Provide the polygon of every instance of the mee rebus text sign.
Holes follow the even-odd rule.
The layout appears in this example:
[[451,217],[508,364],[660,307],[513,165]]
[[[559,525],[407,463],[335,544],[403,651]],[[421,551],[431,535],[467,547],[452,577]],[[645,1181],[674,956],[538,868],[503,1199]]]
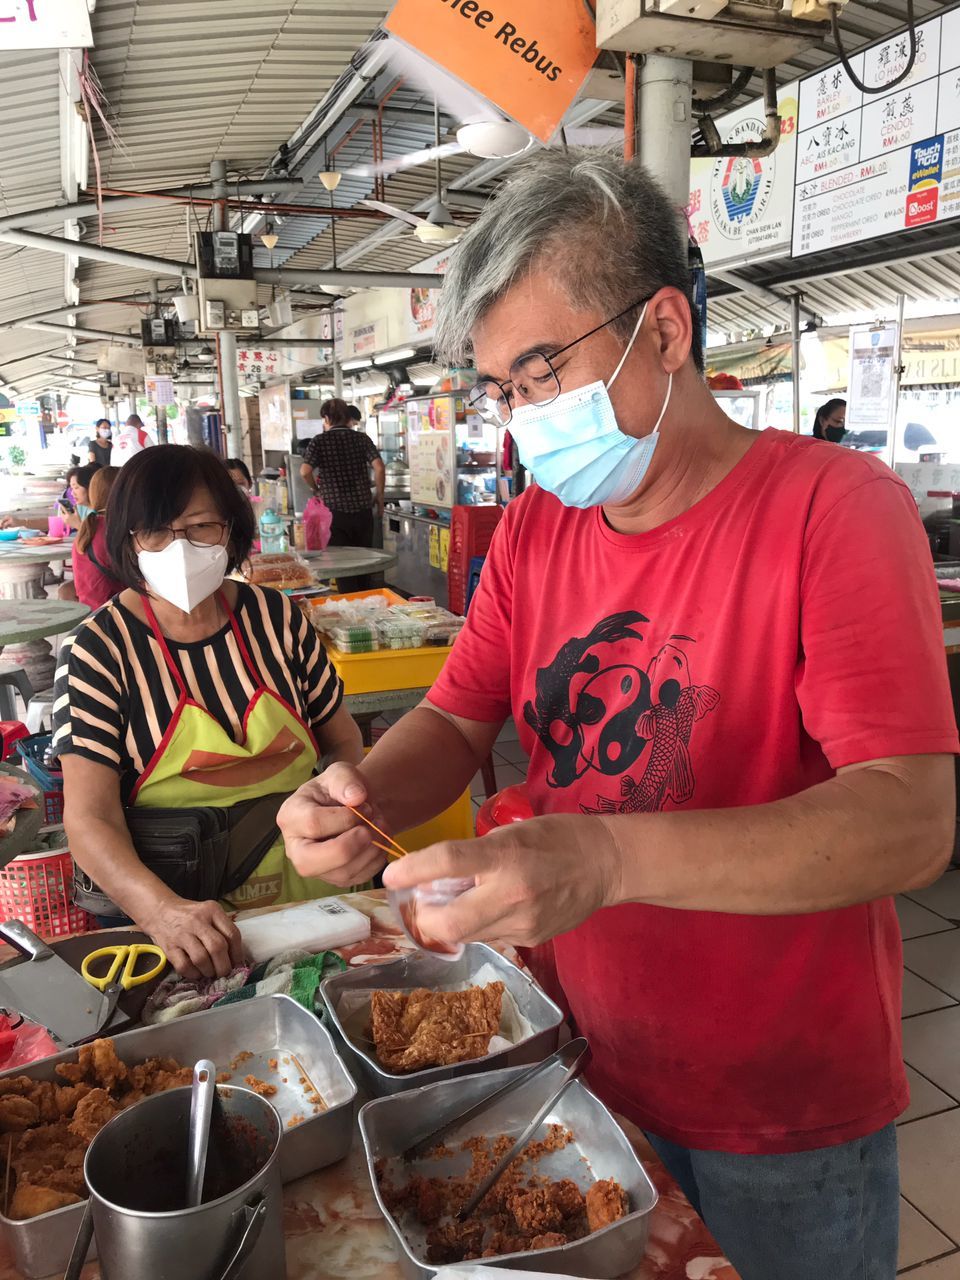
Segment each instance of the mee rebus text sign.
[[19,49],[79,48],[92,46],[93,42],[90,20],[86,0],[0,0],[0,51]]
[[388,31],[472,87],[542,141],[549,142],[576,97],[597,56],[595,24],[581,0],[398,0],[385,24]]

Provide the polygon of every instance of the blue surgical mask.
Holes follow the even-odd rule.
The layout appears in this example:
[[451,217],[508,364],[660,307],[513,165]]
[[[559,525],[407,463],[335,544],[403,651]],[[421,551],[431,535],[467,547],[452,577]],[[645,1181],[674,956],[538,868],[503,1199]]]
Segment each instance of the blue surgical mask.
[[609,393],[634,345],[648,307],[644,306],[622,359],[607,384],[601,381],[564,393],[546,405],[519,404],[513,409],[511,433],[524,466],[532,472],[538,484],[552,493],[566,506],[585,508],[625,501],[639,488],[647,472],[659,439],[659,429],[670,403],[673,373],[668,376],[667,392],[653,431],[639,440],[621,431]]
[[81,520],[86,518],[88,515],[92,514],[94,510],[91,506],[84,504],[77,504],[77,513]]

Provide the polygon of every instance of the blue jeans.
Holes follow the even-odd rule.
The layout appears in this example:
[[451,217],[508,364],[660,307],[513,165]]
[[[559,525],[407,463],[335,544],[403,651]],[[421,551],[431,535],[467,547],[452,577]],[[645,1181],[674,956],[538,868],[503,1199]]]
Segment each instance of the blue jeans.
[[647,1138],[704,1221],[742,1280],[896,1280],[899,1225],[899,1178],[895,1127],[891,1124],[868,1137],[832,1147],[785,1155],[740,1155],[684,1148],[648,1132]]

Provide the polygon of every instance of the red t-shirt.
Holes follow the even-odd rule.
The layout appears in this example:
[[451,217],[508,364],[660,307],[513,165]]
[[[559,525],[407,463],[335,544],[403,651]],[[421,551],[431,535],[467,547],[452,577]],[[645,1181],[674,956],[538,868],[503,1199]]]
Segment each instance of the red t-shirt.
[[[625,537],[608,528],[600,509],[571,510],[537,487],[510,505],[492,545],[466,627],[429,698],[441,709],[484,722],[514,714],[529,761],[528,788],[535,813],[600,811],[645,812],[757,805],[791,795],[828,778],[843,765],[894,755],[955,752],[958,742],[947,677],[940,612],[928,550],[912,496],[892,471],[873,457],[768,429],[721,483],[685,514],[646,533]],[[796,1151],[853,1140],[889,1123],[909,1101],[900,1041],[901,947],[893,901],[885,899],[840,910],[770,917],[687,911],[637,904],[603,910],[554,942],[558,974],[578,1028],[594,1045],[592,1082],[609,1104],[648,1130],[692,1148],[754,1153]]]
[[85,552],[80,552],[75,541],[72,550],[72,563],[75,587],[78,600],[92,609],[98,608],[124,589],[123,584],[111,575],[110,570],[112,566],[106,546],[105,525],[102,517],[98,517],[96,530],[91,543]]

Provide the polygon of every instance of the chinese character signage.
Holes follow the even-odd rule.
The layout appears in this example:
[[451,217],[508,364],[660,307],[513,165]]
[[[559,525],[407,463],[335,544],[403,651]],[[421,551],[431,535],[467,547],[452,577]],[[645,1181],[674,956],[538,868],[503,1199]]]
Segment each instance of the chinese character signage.
[[0,51],[19,49],[84,48],[94,45],[86,0],[0,0]]
[[282,358],[277,350],[266,347],[245,348],[237,350],[237,364],[239,378],[242,383],[259,382],[287,371],[281,367]]
[[[766,158],[695,159],[692,163],[689,215],[692,232],[700,247],[707,269],[734,266],[788,253],[790,246],[797,118],[797,82],[781,87],[777,97],[781,121],[781,139],[776,151]],[[724,142],[744,142],[760,140],[765,127],[763,104],[758,101],[718,119],[717,125]]]
[[[919,25],[916,34],[916,56],[910,75],[887,93],[862,94],[839,66],[815,74],[800,82],[795,205],[793,227],[793,255],[802,256],[957,217],[960,212],[960,9]],[[902,73],[910,59],[910,34],[901,33],[852,58],[854,70],[867,86],[881,88]]]

